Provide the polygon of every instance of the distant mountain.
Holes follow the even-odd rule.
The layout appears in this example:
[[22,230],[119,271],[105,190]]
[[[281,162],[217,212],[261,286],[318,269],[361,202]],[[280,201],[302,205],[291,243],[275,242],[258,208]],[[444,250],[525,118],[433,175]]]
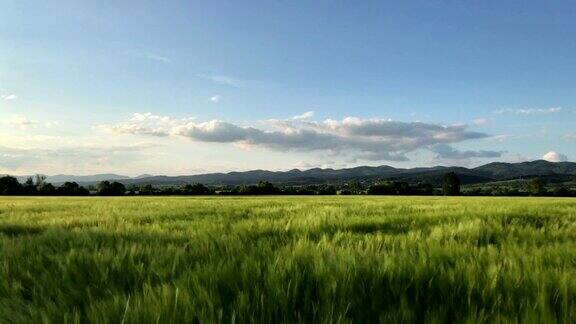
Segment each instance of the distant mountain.
[[576,163],[570,162],[550,162],[542,160],[537,160],[537,161],[517,163],[507,163],[497,162],[491,163],[472,169],[490,177],[502,179],[510,179],[522,177],[541,176],[557,176],[572,175],[576,174]]
[[[61,175],[47,176],[46,181],[53,184],[60,184],[66,182],[75,182],[85,184],[89,184],[107,180],[114,181],[129,179],[131,179],[130,177],[121,175],[113,174],[100,174],[80,176],[72,175],[67,175],[59,174]],[[31,176],[17,176],[17,178],[20,182],[24,182],[29,177],[35,178],[32,174]]]
[[307,170],[272,171],[260,170],[255,170],[243,172],[215,173],[185,176],[157,176],[120,180],[125,184],[180,185],[190,183],[201,183],[209,185],[231,185],[254,184],[260,181],[268,181],[279,184],[290,185],[333,183],[345,182],[355,180],[395,180],[411,182],[425,181],[436,185],[441,183],[446,172],[456,172],[460,178],[463,184],[481,183],[539,176],[545,177],[551,181],[564,181],[571,180],[576,174],[576,163],[570,162],[555,163],[539,160],[539,161],[516,163],[493,163],[470,169],[462,167],[445,167],[441,166],[406,169],[387,166],[370,167],[366,166],[342,169],[328,169],[315,168]]
[[134,179],[139,179],[153,177],[153,175],[149,174],[142,174],[140,175],[139,175],[135,177],[132,178]]
[[62,175],[48,176],[47,181],[51,183],[63,183],[68,181],[81,183],[92,182],[98,182],[108,180],[121,180],[130,179],[130,177],[121,175],[113,174],[98,174],[94,175],[79,176],[69,175]]
[[[261,181],[268,181],[276,184],[291,185],[338,183],[353,181],[393,180],[411,182],[426,182],[436,185],[442,184],[444,175],[448,172],[453,172],[457,173],[463,184],[484,183],[534,177],[538,176],[543,177],[552,182],[573,180],[576,176],[576,163],[570,162],[563,162],[555,163],[539,160],[530,162],[514,163],[495,162],[474,168],[434,166],[408,169],[385,166],[370,167],[364,166],[341,169],[328,169],[315,168],[307,170],[294,169],[287,171],[278,171],[256,170],[241,172],[218,173],[178,176],[154,176],[146,174],[135,177],[130,177],[114,174],[101,174],[86,176],[61,175],[49,176],[47,180],[52,183],[57,184],[67,181],[74,181],[84,185],[95,184],[100,181],[107,180],[119,181],[127,185],[180,185],[194,183],[202,183],[208,185],[230,185],[255,184]],[[26,177],[19,177],[22,182]]]

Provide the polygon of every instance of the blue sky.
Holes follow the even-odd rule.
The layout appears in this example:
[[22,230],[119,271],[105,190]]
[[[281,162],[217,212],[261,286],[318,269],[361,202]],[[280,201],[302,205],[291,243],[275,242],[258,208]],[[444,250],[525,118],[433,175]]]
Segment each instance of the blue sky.
[[85,174],[101,172],[175,174],[254,169],[280,169],[387,164],[400,167],[439,165],[473,166],[493,161],[523,161],[543,158],[555,161],[576,159],[576,90],[576,5],[568,0],[527,3],[523,1],[415,1],[391,2],[313,1],[2,1],[0,13],[0,173],[66,173]]

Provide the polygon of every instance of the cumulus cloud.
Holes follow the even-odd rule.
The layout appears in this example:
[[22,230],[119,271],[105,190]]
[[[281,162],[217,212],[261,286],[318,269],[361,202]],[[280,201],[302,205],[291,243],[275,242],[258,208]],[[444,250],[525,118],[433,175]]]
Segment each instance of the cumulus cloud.
[[221,97],[220,95],[215,95],[211,97],[210,96],[210,101],[213,102],[217,103],[218,102],[220,101]]
[[529,108],[511,109],[511,108],[496,110],[495,113],[498,114],[505,114],[524,115],[526,116],[531,115],[536,115],[551,114],[560,112],[564,109],[561,107],[551,107],[547,108]]
[[566,155],[557,152],[551,151],[542,156],[542,159],[551,162],[564,162],[568,161],[568,159]]
[[291,118],[294,120],[303,120],[308,119],[314,116],[314,111],[308,111],[298,115],[297,115]]
[[170,135],[171,130],[175,127],[196,119],[194,117],[181,119],[175,119],[170,117],[157,115],[147,112],[149,113],[134,113],[130,119],[126,122],[113,125],[100,125],[95,128],[102,130],[112,133],[119,134],[147,135],[159,137],[166,137]]
[[13,100],[15,100],[19,97],[15,94],[2,94],[1,96],[0,94],[0,99],[8,101]]
[[31,120],[24,116],[13,116],[9,118],[8,118],[6,122],[10,125],[18,127],[22,129],[26,129],[30,127],[35,127],[38,123],[35,121]]
[[[197,122],[192,119],[176,119],[148,114],[135,114],[129,121],[113,125],[106,125],[98,127],[114,133],[164,137],[168,136],[186,138],[197,142],[218,143],[230,143],[245,147],[258,147],[278,151],[323,152],[328,155],[338,155],[367,160],[407,161],[406,154],[419,149],[434,149],[435,145],[456,143],[468,140],[487,138],[487,134],[468,130],[467,125],[443,125],[419,122],[403,122],[384,119],[365,119],[350,117],[339,120],[330,119],[320,122],[300,119],[270,120],[265,122],[266,129],[252,126],[243,126],[224,121],[216,120],[204,122]],[[476,153],[476,157],[487,157],[488,152]],[[491,156],[498,156],[494,152]]]
[[464,151],[458,150],[451,146],[446,144],[438,144],[431,147],[431,151],[435,153],[436,157],[442,159],[463,160],[473,158],[496,158],[501,157],[504,152],[502,151],[492,151],[480,150],[476,151],[472,150],[466,150]]

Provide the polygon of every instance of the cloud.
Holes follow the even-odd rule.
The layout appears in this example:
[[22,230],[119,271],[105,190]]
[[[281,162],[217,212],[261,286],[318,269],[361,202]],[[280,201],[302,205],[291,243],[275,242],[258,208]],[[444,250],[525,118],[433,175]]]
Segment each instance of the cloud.
[[210,101],[213,102],[217,103],[218,102],[221,100],[221,96],[220,95],[216,95],[211,97],[210,96]]
[[292,119],[297,120],[303,120],[308,119],[314,116],[314,111],[307,111],[302,114],[292,117]]
[[146,56],[145,54],[145,58],[154,61],[156,61],[164,63],[172,63],[172,60],[166,57],[158,55],[151,54],[147,54]]
[[566,140],[573,141],[571,140],[576,140],[576,133],[570,133],[566,134],[562,137]]
[[237,88],[241,88],[245,86],[246,82],[237,78],[229,76],[223,75],[215,75],[201,74],[197,74],[197,78],[198,77],[202,79],[210,81],[219,85],[223,85]]
[[172,63],[172,60],[168,57],[149,52],[141,51],[133,51],[128,54],[138,58],[143,58],[152,61],[160,62],[161,63],[168,64]]
[[568,161],[568,159],[566,155],[552,151],[550,151],[542,156],[542,159],[551,162],[564,162]]
[[15,115],[0,121],[0,124],[5,124],[25,130],[31,128],[43,127],[48,128],[52,128],[58,126],[60,123],[57,121],[51,121],[41,122],[33,120],[21,115]]
[[134,113],[130,119],[126,122],[113,125],[99,125],[95,128],[101,130],[111,133],[118,134],[149,135],[159,137],[168,137],[172,128],[195,119],[194,117],[181,119],[176,119],[169,117],[156,115],[148,112],[146,113]]
[[561,107],[552,107],[548,108],[532,108],[510,109],[511,108],[505,109],[497,110],[493,113],[500,114],[511,114],[528,116],[529,115],[536,115],[551,114],[560,112],[564,109]]
[[61,124],[57,121],[47,121],[49,122],[45,122],[44,125],[47,128],[53,128],[58,126]]
[[13,100],[19,99],[17,98],[19,97],[15,94],[2,94],[1,96],[0,94],[0,99],[8,101]]
[[481,150],[477,151],[471,150],[461,151],[456,149],[449,145],[445,144],[438,144],[431,147],[431,151],[435,153],[436,158],[442,159],[463,160],[473,158],[496,158],[501,157],[504,151],[491,151]]
[[110,158],[115,157],[118,163],[126,163],[121,157],[133,157],[138,154],[147,149],[158,146],[157,144],[145,143],[138,143],[138,144],[122,146],[111,146],[105,147],[88,145],[63,148],[48,149],[40,148],[26,148],[28,149],[9,147],[0,145],[0,169],[15,170],[24,167],[36,167],[41,164],[54,165],[60,165],[70,164],[75,165],[83,163],[92,165],[100,163],[105,160],[110,162]]
[[[465,125],[448,126],[419,122],[404,122],[381,119],[363,119],[350,116],[339,121],[331,119],[321,122],[298,119],[278,120],[265,121],[266,128],[259,128],[252,126],[243,126],[220,120],[197,122],[191,119],[176,119],[149,114],[136,114],[129,121],[113,125],[105,125],[98,127],[114,133],[166,137],[174,137],[187,138],[196,142],[215,143],[230,143],[246,148],[255,147],[284,152],[289,151],[318,152],[330,155],[345,156],[365,160],[408,161],[406,154],[419,149],[429,149],[438,144],[448,144],[489,137],[485,133],[469,131]],[[483,156],[489,153],[484,152],[479,154]]]
[[478,118],[473,120],[473,124],[477,126],[483,126],[488,124],[493,120],[490,118]]
[[330,168],[343,168],[347,167],[347,164],[334,161],[311,162],[303,161],[299,161],[293,165],[293,169],[294,168],[302,170],[307,170],[315,168],[321,168],[325,169]]
[[26,129],[30,127],[35,127],[38,123],[35,121],[31,120],[24,116],[13,116],[9,118],[8,118],[6,122],[10,125],[18,127],[22,129]]

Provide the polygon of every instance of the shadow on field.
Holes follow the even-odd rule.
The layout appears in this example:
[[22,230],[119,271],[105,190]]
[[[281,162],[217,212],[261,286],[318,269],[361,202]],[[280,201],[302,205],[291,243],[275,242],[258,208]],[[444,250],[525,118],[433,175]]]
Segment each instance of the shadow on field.
[[337,229],[342,231],[346,231],[359,234],[367,234],[378,233],[395,235],[399,235],[408,233],[412,228],[411,224],[406,224],[398,223],[400,224],[388,223],[356,223],[358,224],[353,224]]
[[32,235],[36,235],[41,233],[45,231],[47,227],[34,226],[30,226],[11,224],[0,224],[0,234],[11,236]]

